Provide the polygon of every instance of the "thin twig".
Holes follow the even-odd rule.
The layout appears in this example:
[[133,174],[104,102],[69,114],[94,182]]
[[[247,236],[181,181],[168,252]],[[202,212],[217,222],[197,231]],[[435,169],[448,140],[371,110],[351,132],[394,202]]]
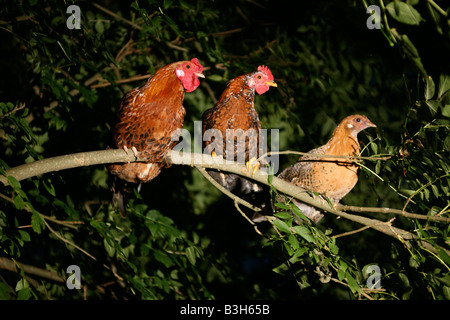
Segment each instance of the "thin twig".
[[93,5],[100,10],[113,17],[116,19],[126,23],[130,25],[136,29],[141,30],[144,28],[124,18],[109,10],[94,2]]
[[247,216],[240,208],[238,199],[235,199],[234,202],[234,204],[238,212],[254,227],[255,232],[259,235],[264,237],[264,236],[259,230],[256,224],[249,218]]
[[378,155],[370,157],[360,156],[341,156],[335,155],[319,154],[315,154],[306,152],[292,151],[289,150],[285,151],[276,151],[278,152],[273,151],[267,152],[258,158],[258,162],[259,161],[264,158],[271,155],[280,155],[293,154],[305,156],[308,156],[324,158],[335,158],[339,159],[340,158],[350,160],[364,160],[379,161],[379,160],[383,161],[391,159],[394,155],[381,155],[383,156]]
[[[152,76],[149,74],[145,75],[138,75],[125,79],[123,79],[115,81],[116,84],[122,84],[137,81],[144,80],[149,78]],[[93,88],[98,88],[110,86],[111,84],[109,81],[103,80],[104,81],[98,84],[91,85],[90,88],[95,89]]]
[[[367,225],[363,227],[358,229],[347,232],[332,236],[332,237],[336,239],[337,238],[346,236],[355,234],[363,231],[369,228],[373,228],[372,227],[371,225]],[[385,224],[390,226],[394,220],[396,218],[392,218],[392,219],[386,222],[381,222],[377,223],[378,225]]]
[[236,202],[237,202],[243,205],[256,212],[262,211],[261,210],[261,209],[257,207],[235,195],[222,186],[209,175],[204,168],[197,166],[196,165],[196,169],[212,184],[219,190],[226,195]]
[[369,207],[362,207],[337,204],[336,209],[344,211],[363,212],[381,213],[388,214],[395,214],[404,216],[409,218],[425,220],[436,221],[450,223],[450,218],[443,217],[439,216],[431,216],[425,215],[406,212],[402,210],[398,209],[387,208]]
[[445,17],[447,17],[447,15],[448,15],[446,11],[445,11],[440,7],[432,0],[428,0],[428,3],[436,10],[442,15]]
[[53,230],[47,222],[47,221],[44,220],[44,222],[47,227],[50,231],[52,233],[59,239],[64,242],[72,246],[80,251],[95,261],[97,261],[97,259],[92,255],[82,248],[68,240],[59,234],[54,230]]
[[25,108],[26,104],[24,103],[20,106],[16,106],[9,112],[1,116],[0,115],[0,119],[5,118],[18,111],[24,108]]
[[[47,220],[57,224],[63,225],[69,228],[76,229],[74,230],[78,229],[78,227],[74,225],[79,224],[84,224],[84,222],[80,221],[66,221],[56,220],[58,219],[43,214],[36,211],[44,220]],[[14,200],[11,198],[5,195],[0,193],[0,198],[1,198],[13,204],[14,204]],[[25,206],[25,210],[30,213],[32,212],[30,208],[27,207],[29,206]]]
[[413,197],[422,191],[422,190],[427,188],[440,179],[445,177],[450,176],[450,172],[445,174],[438,177],[432,181],[430,181],[426,184],[422,186],[413,193],[407,200],[402,210],[404,212],[408,204],[412,199]]
[[[82,252],[94,260],[98,260],[96,258],[83,249],[60,235],[55,231],[51,228],[47,221],[48,217],[43,215],[39,212],[35,211],[42,219],[44,223],[50,231],[52,233],[59,239],[68,244],[74,247]],[[10,202],[14,203],[14,201],[10,198],[0,193],[0,197]],[[32,211],[26,204],[24,208],[24,209],[29,212],[33,212]]]
[[355,230],[350,231],[336,235],[332,236],[332,238],[337,238],[346,236],[355,234],[363,231],[372,227],[368,225],[365,226]]
[[[332,281],[348,287],[350,288],[350,286],[348,284],[341,281],[337,279],[333,278],[331,278]],[[366,298],[370,300],[374,300],[374,298],[370,297],[367,293],[363,292],[365,291],[364,289],[366,288],[361,288],[361,292]],[[372,290],[371,288],[370,290]]]
[[5,257],[0,257],[0,269],[9,270],[7,271],[17,272],[20,267],[24,272],[55,281],[60,282],[64,282],[64,279],[56,273],[48,270],[25,264],[17,262]]

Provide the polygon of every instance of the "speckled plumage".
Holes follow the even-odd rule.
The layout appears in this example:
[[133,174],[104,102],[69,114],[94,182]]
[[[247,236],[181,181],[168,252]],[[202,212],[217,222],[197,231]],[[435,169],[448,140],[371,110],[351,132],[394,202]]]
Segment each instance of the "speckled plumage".
[[[312,155],[306,155],[299,158],[297,162],[284,170],[277,177],[292,183],[299,187],[324,195],[331,199],[336,204],[351,191],[358,181],[358,166],[354,163],[344,158],[320,157]],[[357,138],[357,134],[368,127],[376,127],[367,117],[359,115],[353,115],[346,118],[336,127],[330,140],[324,145],[308,152],[309,154],[340,156],[359,156],[360,152],[360,146]],[[317,209],[309,208],[311,210],[306,210],[320,220]],[[304,212],[307,206],[303,204],[303,210]],[[298,204],[298,200],[293,202]]]
[[190,61],[181,61],[170,64],[156,71],[154,75],[141,87],[133,89],[126,93],[121,102],[114,131],[113,140],[115,147],[127,150],[136,150],[145,162],[114,164],[108,167],[109,171],[121,179],[133,183],[143,183],[148,182],[155,178],[166,164],[165,159],[168,152],[178,143],[178,139],[170,139],[175,131],[182,128],[185,115],[185,109],[183,105],[184,91],[190,92],[196,89],[199,84],[198,77],[202,77],[203,68],[195,57]]
[[[261,156],[259,149],[261,124],[259,118],[254,106],[255,93],[261,94],[267,91],[270,86],[277,86],[273,80],[273,76],[267,67],[260,66],[257,71],[239,76],[229,81],[219,100],[214,107],[205,111],[202,117],[203,132],[205,141],[203,145],[204,153],[209,154],[214,151],[216,155],[241,163],[246,163],[251,159]],[[238,175],[218,172],[213,170],[208,170],[208,173],[218,182],[223,186],[230,191],[235,191],[239,195],[252,193],[262,191],[262,186]],[[209,139],[207,132],[210,129],[215,129],[221,133],[222,139],[221,144],[216,144],[213,138]]]
[[[203,133],[210,129],[215,129],[219,130],[223,138],[223,149],[215,150],[216,154],[231,160],[237,161],[237,154],[240,150],[245,152],[245,161],[249,161],[249,154],[257,154],[256,150],[259,140],[259,132],[261,128],[259,117],[254,107],[255,90],[246,85],[246,79],[253,74],[246,74],[233,79],[228,82],[227,87],[214,107],[205,111],[202,117]],[[237,143],[240,139],[238,140],[239,134],[243,134],[247,129],[249,134],[247,135],[250,142],[247,148]],[[237,129],[235,139],[226,139],[226,135],[227,129]],[[234,144],[232,156],[227,153],[227,144]],[[207,148],[211,141],[204,141],[204,147]]]
[[[170,139],[173,132],[182,127],[184,121],[185,109],[182,104],[184,93],[183,87],[174,72],[166,72],[173,69],[175,65],[170,65],[157,71],[142,87],[133,89],[126,94],[122,100],[119,110],[117,123],[115,127],[114,142],[117,148],[121,148],[125,146],[130,149],[134,146],[139,151],[141,156],[146,158],[146,163],[132,163],[109,166],[112,173],[127,181],[136,183],[149,181],[158,175],[163,166],[162,161],[166,153],[177,143]],[[159,85],[151,85],[156,82]]]

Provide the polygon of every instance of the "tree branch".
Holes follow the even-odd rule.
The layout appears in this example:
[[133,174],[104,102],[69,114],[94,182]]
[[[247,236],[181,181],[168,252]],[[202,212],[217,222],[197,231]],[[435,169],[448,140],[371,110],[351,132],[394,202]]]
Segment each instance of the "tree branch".
[[387,208],[369,207],[364,207],[352,206],[340,204],[336,205],[336,209],[344,211],[363,212],[394,214],[401,215],[410,218],[424,220],[437,221],[441,222],[450,223],[450,218],[438,216],[431,216],[425,215],[406,212],[402,210],[398,209]]
[[40,277],[48,279],[59,282],[64,282],[63,278],[54,272],[29,265],[24,264],[16,262],[10,259],[4,257],[0,257],[0,269],[2,269],[14,272],[19,272],[18,268],[22,269],[25,273],[30,274],[36,275]]
[[227,189],[223,187],[208,174],[205,169],[200,166],[196,166],[196,167],[201,174],[213,185],[220,191],[235,201],[243,205],[256,212],[262,211],[261,210],[261,209],[242,199],[238,197],[231,192],[227,190]]
[[[6,170],[6,176],[14,176],[18,181],[28,178],[50,172],[77,167],[111,163],[141,161],[141,159],[136,159],[132,153],[127,154],[122,149],[108,150],[79,153],[51,158],[37,161]],[[394,238],[401,240],[418,240],[418,237],[413,233],[382,223],[378,220],[350,214],[332,207],[325,201],[321,199],[311,197],[307,191],[274,176],[272,182],[272,186],[279,191],[295,198],[305,203],[337,216],[365,225]],[[174,164],[194,166],[219,170],[237,174],[267,185],[269,185],[268,180],[268,175],[259,170],[255,174],[251,175],[245,165],[227,161],[217,156],[213,157],[203,154],[171,151],[168,156],[169,161]],[[437,251],[431,244],[422,240],[422,245],[427,249],[433,252]],[[6,185],[9,183],[5,177],[0,176],[0,180]],[[449,250],[442,248],[449,254]]]
[[350,160],[356,162],[356,160],[384,161],[387,160],[391,159],[394,155],[390,154],[382,155],[377,155],[366,157],[368,156],[342,156],[322,154],[312,154],[307,152],[293,151],[288,150],[286,151],[279,151],[275,152],[273,151],[267,152],[258,158],[258,161],[265,157],[273,155],[282,155],[293,154],[303,156],[308,156],[310,155],[315,157],[326,158],[333,158]]
[[[18,166],[7,170],[6,176],[13,176],[19,181],[32,177],[52,172],[68,169],[86,166],[119,162],[131,162],[136,161],[135,157],[130,151],[128,155],[122,149],[116,149],[112,150],[107,150],[87,152],[78,153],[54,157],[33,162]],[[4,176],[0,176],[0,181],[5,185],[9,184]]]

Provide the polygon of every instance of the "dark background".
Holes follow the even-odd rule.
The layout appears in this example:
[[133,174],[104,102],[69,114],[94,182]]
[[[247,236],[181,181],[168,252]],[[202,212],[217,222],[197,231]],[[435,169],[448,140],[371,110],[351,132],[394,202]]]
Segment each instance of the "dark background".
[[[205,68],[206,77],[197,91],[185,95],[186,118],[184,127],[193,133],[193,124],[219,97],[228,79],[254,70],[261,64],[269,66],[278,85],[254,101],[264,129],[280,129],[280,150],[308,151],[325,143],[340,120],[351,114],[364,114],[378,127],[359,134],[363,155],[390,154],[392,158],[379,164],[370,161],[363,163],[382,179],[367,171],[360,172],[360,181],[342,203],[359,206],[403,208],[407,197],[423,186],[406,209],[424,215],[442,211],[448,216],[449,121],[448,96],[438,90],[445,87],[441,77],[450,74],[448,59],[450,55],[447,2],[436,1],[447,17],[425,1],[408,2],[423,17],[418,25],[409,25],[386,13],[390,29],[383,22],[381,30],[367,28],[364,1],[135,1],[73,2],[81,8],[82,29],[66,29],[67,8],[71,3],[26,0],[6,4],[0,11],[0,40],[2,44],[0,64],[0,94],[2,105],[0,132],[0,163],[2,170],[34,160],[78,152],[100,150],[107,148],[121,97],[127,90],[142,85],[146,80],[132,81],[134,76],[148,74],[171,62],[197,57]],[[313,298],[344,299],[366,298],[337,281],[322,283],[315,272],[320,248],[301,242],[309,252],[301,262],[289,264],[287,270],[276,269],[291,257],[285,246],[287,238],[279,238],[267,222],[259,227],[268,237],[260,237],[236,210],[232,201],[216,190],[194,168],[174,165],[129,198],[129,215],[124,221],[112,207],[106,167],[93,166],[52,173],[21,182],[20,188],[2,187],[0,203],[0,257],[12,259],[66,276],[64,270],[70,264],[80,264],[86,291],[69,292],[63,284],[37,277],[19,298],[56,299],[305,299]],[[384,293],[374,293],[374,298],[398,299],[421,298],[449,298],[448,262],[417,248],[408,250],[401,242],[371,230],[338,239],[339,256],[328,256],[333,262],[346,261],[358,282],[364,287],[363,266],[376,262],[382,269]],[[418,236],[448,247],[448,225],[397,217],[394,225],[407,230],[421,230]],[[53,230],[89,252],[95,260],[66,244],[41,223],[40,231],[36,217],[14,201],[18,196],[38,212],[62,221],[82,221],[77,230],[53,223]],[[13,290],[24,275],[0,269],[0,290],[2,298],[15,299],[20,291]],[[333,235],[360,228],[358,224],[328,216],[315,229]],[[429,98],[424,96],[426,74],[434,80],[436,94]],[[292,164],[298,155],[281,155],[280,170]],[[392,41],[394,31],[410,40]],[[373,216],[385,222],[394,216]],[[332,269],[332,278],[337,279],[337,269]]]

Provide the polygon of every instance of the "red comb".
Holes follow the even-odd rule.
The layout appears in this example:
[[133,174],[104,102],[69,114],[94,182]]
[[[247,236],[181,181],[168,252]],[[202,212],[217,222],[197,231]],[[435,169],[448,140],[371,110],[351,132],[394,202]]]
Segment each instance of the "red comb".
[[191,62],[198,67],[198,68],[197,72],[201,72],[203,71],[203,67],[200,63],[197,58],[193,58],[192,60],[191,58]]
[[259,66],[257,70],[262,72],[265,73],[269,80],[272,81],[274,80],[274,78],[270,70],[267,66],[261,65],[263,66]]

